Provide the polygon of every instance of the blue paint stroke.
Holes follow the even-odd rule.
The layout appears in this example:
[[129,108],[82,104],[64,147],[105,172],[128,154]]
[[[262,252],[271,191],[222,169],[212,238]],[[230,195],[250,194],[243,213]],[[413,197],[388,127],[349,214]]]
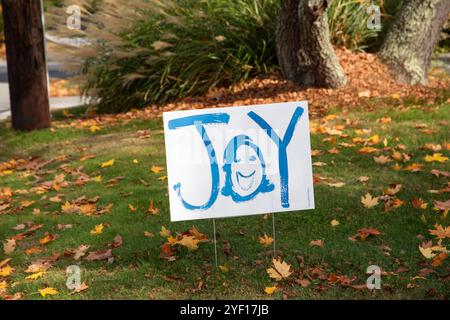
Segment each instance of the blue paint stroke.
[[[240,202],[248,201],[254,198],[257,194],[262,193],[270,192],[274,190],[274,185],[266,178],[266,166],[264,158],[258,146],[254,144],[251,138],[245,135],[238,135],[231,139],[224,152],[224,164],[222,168],[225,173],[225,184],[222,190],[222,195],[227,196],[231,196],[232,200],[237,203]],[[235,191],[232,180],[232,163],[237,163],[240,161],[237,157],[237,149],[242,146],[247,146],[253,149],[259,158],[261,165],[262,175],[261,182],[254,192],[244,196]],[[241,177],[249,177],[255,174],[255,170],[253,173],[247,176],[241,174]]]
[[210,197],[208,201],[201,205],[193,205],[184,200],[181,194],[181,182],[177,183],[173,187],[185,208],[189,210],[208,210],[215,202],[219,193],[220,187],[219,166],[218,168],[216,153],[209,137],[203,125],[206,124],[228,124],[230,117],[228,114],[222,113],[217,113],[215,114],[206,114],[190,116],[171,120],[168,123],[169,130],[172,130],[184,127],[194,126],[201,137],[209,157],[212,182]]
[[285,134],[283,139],[281,139],[269,124],[262,118],[259,115],[252,111],[248,113],[248,116],[260,126],[267,134],[272,140],[278,148],[279,163],[281,198],[281,204],[283,208],[289,208],[289,182],[288,169],[287,148],[293,136],[294,131],[297,124],[304,111],[303,107],[297,107],[292,117]]

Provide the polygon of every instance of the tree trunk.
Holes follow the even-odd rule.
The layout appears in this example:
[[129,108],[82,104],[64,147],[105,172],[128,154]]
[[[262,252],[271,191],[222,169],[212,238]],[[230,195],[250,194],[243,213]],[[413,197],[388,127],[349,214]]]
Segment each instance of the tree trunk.
[[50,127],[49,96],[48,96],[46,62],[43,33],[43,26],[41,12],[41,5],[39,0],[2,0],[8,73],[12,120],[13,129],[27,131]]
[[338,60],[330,41],[328,22],[326,11],[331,0],[282,0],[277,32],[277,51],[280,67],[284,77],[301,85],[331,88],[337,88],[346,84],[346,76]]
[[406,0],[403,5],[395,20],[388,31],[379,52],[379,56],[390,68],[397,81],[401,83],[416,84],[426,84],[427,80],[427,74],[430,64],[433,50],[439,40],[440,32],[445,22],[447,21],[450,10],[450,0]]
[[277,54],[281,70],[285,79],[297,82],[301,77],[299,66],[298,55],[300,48],[300,34],[298,8],[300,0],[281,0],[281,5],[279,17],[277,22],[276,41]]

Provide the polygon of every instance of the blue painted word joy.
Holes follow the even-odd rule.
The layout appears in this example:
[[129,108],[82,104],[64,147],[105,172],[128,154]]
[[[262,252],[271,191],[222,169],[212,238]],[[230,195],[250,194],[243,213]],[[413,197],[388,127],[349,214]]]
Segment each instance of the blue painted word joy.
[[[169,131],[187,127],[194,127],[199,134],[208,155],[212,181],[211,190],[208,200],[203,204],[195,205],[185,200],[182,195],[180,182],[176,183],[173,187],[184,207],[189,210],[206,210],[212,207],[220,193],[231,198],[235,203],[239,203],[252,200],[260,193],[274,192],[274,184],[269,181],[266,172],[266,162],[259,146],[247,135],[236,135],[227,144],[224,151],[222,169],[225,175],[225,182],[221,189],[220,170],[215,149],[206,130],[205,125],[226,124],[230,121],[230,115],[223,112],[188,116],[170,120],[168,124]],[[256,113],[252,111],[246,114],[254,122],[265,132],[278,149],[278,164],[280,184],[280,199],[282,208],[289,208],[289,183],[288,160],[288,147],[294,134],[295,128],[304,112],[303,107],[296,107],[283,138],[278,135],[269,123]],[[255,170],[249,173],[243,173],[236,169],[243,160],[241,148],[247,148],[248,162],[256,164]],[[259,184],[255,183],[257,177],[259,177]]]

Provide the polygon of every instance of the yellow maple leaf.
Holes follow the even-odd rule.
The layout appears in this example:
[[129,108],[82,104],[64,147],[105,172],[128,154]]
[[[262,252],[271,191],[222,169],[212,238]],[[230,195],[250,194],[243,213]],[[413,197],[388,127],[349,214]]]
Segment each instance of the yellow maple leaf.
[[156,174],[159,173],[164,170],[164,167],[157,166],[153,165],[151,168],[151,172]]
[[259,243],[263,245],[264,246],[268,246],[272,244],[274,240],[272,237],[268,236],[265,233],[264,236],[260,237],[259,238]]
[[41,245],[45,245],[55,240],[56,239],[54,235],[50,234],[46,235],[43,239],[42,237],[39,241]]
[[373,153],[378,151],[378,149],[373,147],[364,147],[358,150],[360,151],[357,151],[361,154],[366,154]]
[[264,292],[269,295],[271,295],[276,291],[277,287],[275,286],[271,287],[266,287],[264,288]]
[[431,247],[425,248],[424,248],[420,246],[419,245],[419,249],[422,254],[425,258],[430,259],[434,258],[436,255],[436,253],[434,253]]
[[450,226],[446,227],[444,227],[441,225],[436,224],[435,226],[435,230],[430,229],[429,232],[431,235],[435,235],[437,238],[441,239],[450,238]]
[[227,266],[223,265],[219,265],[219,268],[222,273],[226,273],[229,272],[229,268]]
[[36,202],[34,201],[24,200],[20,202],[21,206],[26,208],[34,204]]
[[0,269],[0,277],[5,277],[9,276],[13,271],[14,273],[14,269],[12,268],[8,265],[5,266],[1,268]]
[[140,162],[136,159],[132,159],[134,160],[132,161],[134,164],[138,164]]
[[138,209],[131,204],[129,204],[128,207],[131,212],[136,212],[137,210]]
[[372,142],[374,144],[378,144],[380,142],[380,138],[378,134],[376,134],[368,138],[368,142]]
[[94,229],[89,232],[93,235],[98,235],[103,233],[104,225],[102,224],[98,224],[100,225],[96,225]]
[[426,155],[424,158],[425,161],[428,162],[438,162],[442,163],[448,161],[449,158],[442,155],[442,153],[435,153],[432,155]]
[[94,181],[100,183],[98,182],[102,182],[102,176],[101,175],[99,176],[94,177]]
[[334,219],[331,221],[331,226],[335,227],[339,225],[340,223],[338,220]]
[[90,131],[94,133],[101,130],[101,129],[100,127],[96,125],[92,125],[90,128]]
[[40,293],[42,297],[46,297],[48,295],[54,295],[59,294],[58,290],[52,287],[47,287],[43,289],[40,289],[39,292]]
[[279,260],[274,258],[272,261],[273,265],[273,268],[271,267],[266,270],[270,277],[278,281],[289,277],[292,273],[290,270],[291,266],[284,261]]
[[111,160],[101,163],[101,167],[104,168],[113,166],[115,162],[115,159],[111,159]]
[[367,208],[371,208],[377,205],[378,205],[379,201],[378,202],[378,197],[374,197],[369,193],[368,192],[365,196],[361,197],[361,203]]
[[26,277],[26,279],[31,280],[36,280],[42,277],[46,272],[37,272],[35,273],[30,275]]
[[413,164],[407,166],[404,170],[412,172],[418,172],[422,170],[422,165],[417,163],[413,163]]
[[78,212],[80,208],[75,204],[69,203],[71,202],[66,201],[61,207],[61,209],[62,213],[73,214],[71,213],[76,213]]
[[171,235],[171,231],[167,229],[163,226],[161,228],[160,234],[162,237],[166,237],[166,238],[170,236]]
[[154,234],[148,231],[144,231],[144,236],[147,237],[154,237]]
[[174,245],[178,243],[178,238],[171,236],[170,235],[167,239],[167,243],[173,246]]
[[192,251],[194,251],[198,249],[198,243],[201,241],[192,236],[184,236],[182,239],[177,241],[177,244],[184,246],[189,250]]
[[6,281],[1,281],[0,284],[0,294],[1,292],[1,291],[7,289],[8,285]]

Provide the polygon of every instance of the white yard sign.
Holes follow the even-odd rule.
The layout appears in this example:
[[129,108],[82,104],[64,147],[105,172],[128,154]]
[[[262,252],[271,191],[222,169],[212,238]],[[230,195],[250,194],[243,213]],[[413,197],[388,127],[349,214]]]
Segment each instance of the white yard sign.
[[164,113],[164,124],[171,218],[173,221],[252,215],[314,208],[314,199],[308,114],[307,102],[290,102],[288,103],[169,112]]

